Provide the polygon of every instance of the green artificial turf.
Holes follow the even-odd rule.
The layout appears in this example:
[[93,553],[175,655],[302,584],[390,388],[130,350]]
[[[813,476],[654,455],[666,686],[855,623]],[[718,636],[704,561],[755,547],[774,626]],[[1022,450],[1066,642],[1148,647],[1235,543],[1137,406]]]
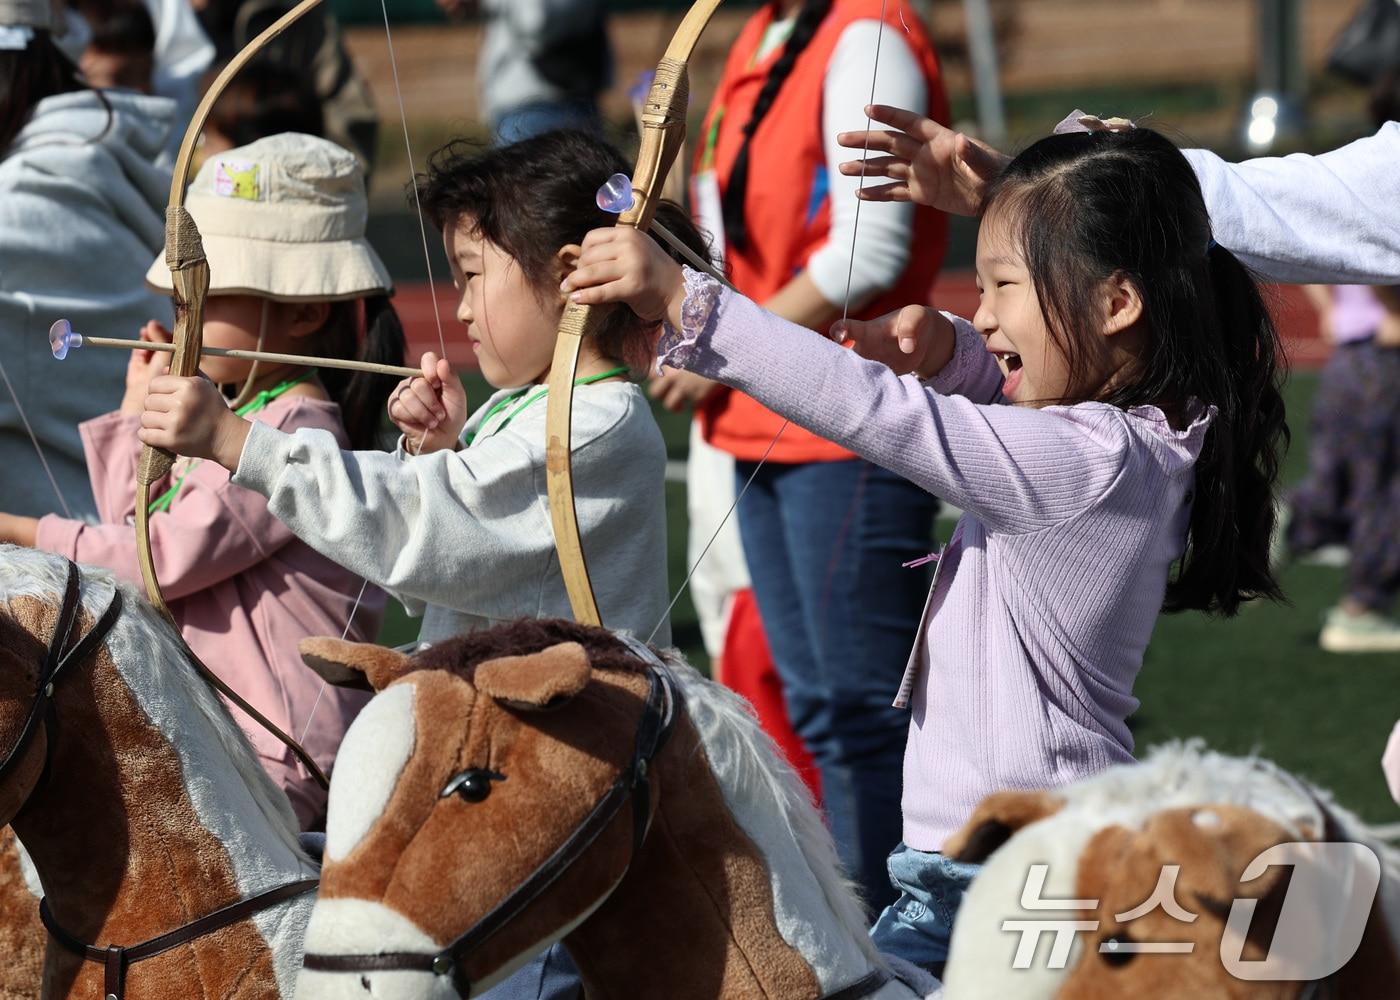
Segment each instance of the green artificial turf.
[[[1232,620],[1211,620],[1198,613],[1164,616],[1159,622],[1135,691],[1142,706],[1130,720],[1140,752],[1164,739],[1201,737],[1211,747],[1229,753],[1258,752],[1335,792],[1340,801],[1373,822],[1400,822],[1400,811],[1388,795],[1377,763],[1389,731],[1400,714],[1400,655],[1337,656],[1322,652],[1315,643],[1322,614],[1337,599],[1343,578],[1341,570],[1294,564],[1283,573],[1288,605],[1253,604]],[[1318,380],[1314,373],[1293,374],[1286,388],[1293,442],[1283,473],[1286,484],[1300,479],[1306,464],[1308,407]],[[684,488],[668,483],[669,562],[672,594],[685,576],[686,517]],[[673,639],[698,668],[707,667],[691,602],[686,594],[672,612]],[[685,456],[687,419],[658,411],[657,416],[672,459]],[[389,642],[408,641],[417,629],[392,603],[383,638]],[[486,397],[484,384],[469,376],[469,391],[476,402]]]

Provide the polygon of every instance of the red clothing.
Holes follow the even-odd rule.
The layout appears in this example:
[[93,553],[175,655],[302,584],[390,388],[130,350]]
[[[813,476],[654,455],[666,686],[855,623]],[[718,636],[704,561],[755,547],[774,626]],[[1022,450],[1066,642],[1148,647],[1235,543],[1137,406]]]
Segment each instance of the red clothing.
[[[369,696],[325,685],[301,660],[297,648],[300,638],[342,634],[362,586],[361,579],[310,548],[269,511],[265,497],[230,483],[230,474],[215,462],[202,461],[191,470],[170,509],[152,515],[150,525],[157,570],[181,633],[197,655],[266,717],[302,743],[328,772],[344,733]],[[40,518],[35,547],[109,569],[127,581],[140,585],[133,528],[139,417],[111,413],[79,425],[101,525],[51,516]],[[232,710],[267,771],[287,792],[304,826],[325,808],[325,794],[280,742],[237,710]],[[325,429],[346,444],[338,405],[290,394],[275,400],[251,419],[285,430],[308,427]],[[383,618],[384,592],[366,586],[346,639],[373,642]],[[189,468],[181,459],[175,471]]]
[[[831,225],[826,173],[836,168],[826,163],[820,131],[822,90],[828,63],[845,29],[856,20],[881,20],[881,0],[837,0],[808,46],[804,49],[752,139],[745,211],[750,241],[743,250],[727,247],[727,264],[732,281],[744,295],[762,304],[787,284],[828,239]],[[781,56],[781,47],[755,63],[762,38],[774,19],[774,5],[767,4],[749,20],[732,49],[701,134],[708,136],[718,119],[712,165],[721,190],[725,188],[743,142],[743,133],[771,65]],[[720,389],[704,406],[701,417],[708,442],[742,460],[760,460],[782,424],[782,419],[742,393]],[[947,223],[943,214],[920,206],[915,212],[910,261],[897,284],[853,316],[867,319],[917,301],[932,304],[934,285],[946,245]],[[929,100],[924,113],[945,124],[949,119],[948,104],[931,41],[906,0],[892,0],[885,12],[885,28],[906,41],[923,68]],[[768,460],[791,463],[852,459],[849,452],[794,425],[783,431]]]

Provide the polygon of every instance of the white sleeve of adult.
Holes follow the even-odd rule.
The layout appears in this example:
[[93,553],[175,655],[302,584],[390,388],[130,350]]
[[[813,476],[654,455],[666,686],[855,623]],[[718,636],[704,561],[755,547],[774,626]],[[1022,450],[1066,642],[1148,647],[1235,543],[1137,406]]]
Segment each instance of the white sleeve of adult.
[[1184,150],[1201,183],[1216,241],[1266,277],[1281,282],[1400,284],[1400,123],[1390,121],[1375,134],[1319,156],[1299,154],[1273,158],[1258,158],[1231,165],[1206,150]]
[[[831,227],[828,241],[809,258],[807,269],[814,284],[827,300],[838,305],[849,301],[853,309],[893,286],[904,272],[911,250],[914,210],[910,203],[857,202],[860,177],[848,177],[837,172],[838,163],[860,156],[836,142],[839,132],[864,130],[867,126],[865,111],[875,79],[875,102],[903,108],[926,108],[928,98],[927,87],[915,54],[898,31],[886,29],[881,35],[881,21],[870,19],[853,22],[843,32],[829,62],[823,86],[822,130],[831,202]],[[852,242],[857,233],[856,219],[859,211],[859,239],[852,262]],[[877,45],[879,49],[878,75],[875,71]],[[850,290],[847,294],[848,268],[850,272]]]

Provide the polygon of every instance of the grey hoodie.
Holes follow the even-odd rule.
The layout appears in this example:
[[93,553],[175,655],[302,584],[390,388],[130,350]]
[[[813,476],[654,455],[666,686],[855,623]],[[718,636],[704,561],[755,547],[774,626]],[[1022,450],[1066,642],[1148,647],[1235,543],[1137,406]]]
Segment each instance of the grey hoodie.
[[[45,99],[36,105],[30,121],[0,157],[0,363],[28,418],[73,516],[93,516],[94,510],[77,424],[116,408],[123,393],[128,353],[102,349],[82,350],[61,363],[52,359],[46,333],[55,319],[68,318],[76,331],[89,335],[132,338],[149,318],[171,324],[170,300],[146,289],[142,279],[152,260],[164,250],[163,218],[171,171],[155,165],[171,126],[174,104],[167,99],[120,92],[81,91]],[[30,442],[10,390],[0,382],[0,510],[33,516],[64,511]]]

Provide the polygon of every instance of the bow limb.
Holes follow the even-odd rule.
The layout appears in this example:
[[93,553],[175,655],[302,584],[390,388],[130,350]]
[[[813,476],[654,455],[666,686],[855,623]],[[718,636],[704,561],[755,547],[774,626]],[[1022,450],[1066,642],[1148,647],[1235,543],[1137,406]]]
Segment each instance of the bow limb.
[[[571,462],[571,411],[578,361],[583,339],[599,330],[612,307],[586,306],[567,302],[564,309],[548,379],[546,465],[549,506],[561,571],[575,619],[583,624],[602,625],[582,546],[575,503]],[[618,217],[617,225],[646,230],[652,221],[664,180],[684,144],[689,95],[687,65],[698,39],[722,0],[697,0],[683,19],[663,56],[641,114],[642,138],[633,180],[634,205]]]
[[[187,377],[198,372],[202,343],[203,309],[209,286],[209,269],[198,228],[183,204],[196,144],[212,107],[234,76],[260,51],[322,0],[304,0],[260,34],[232,59],[208,89],[196,109],[182,141],[174,167],[166,220],[165,257],[172,274],[175,319],[174,340],[175,350],[170,368],[171,374]],[[175,458],[172,452],[148,446],[143,447],[137,469],[135,520],[138,563],[149,601],[167,617],[171,616],[158,580],[150,539],[149,512],[151,486],[168,475]]]
[[[173,172],[170,198],[166,216],[166,262],[171,269],[175,309],[174,352],[170,373],[190,377],[198,371],[202,342],[202,318],[209,285],[209,268],[197,226],[183,204],[196,142],[212,107],[228,83],[258,52],[322,0],[304,0],[265,30],[236,55],[214,81],[198,105],[181,145]],[[173,619],[157,578],[150,538],[149,511],[151,486],[169,473],[175,457],[171,452],[144,445],[137,468],[135,523],[138,563],[149,601],[168,619]],[[192,666],[215,689],[286,746],[324,789],[329,783],[325,773],[304,748],[254,708],[201,661],[185,642],[185,651]]]

